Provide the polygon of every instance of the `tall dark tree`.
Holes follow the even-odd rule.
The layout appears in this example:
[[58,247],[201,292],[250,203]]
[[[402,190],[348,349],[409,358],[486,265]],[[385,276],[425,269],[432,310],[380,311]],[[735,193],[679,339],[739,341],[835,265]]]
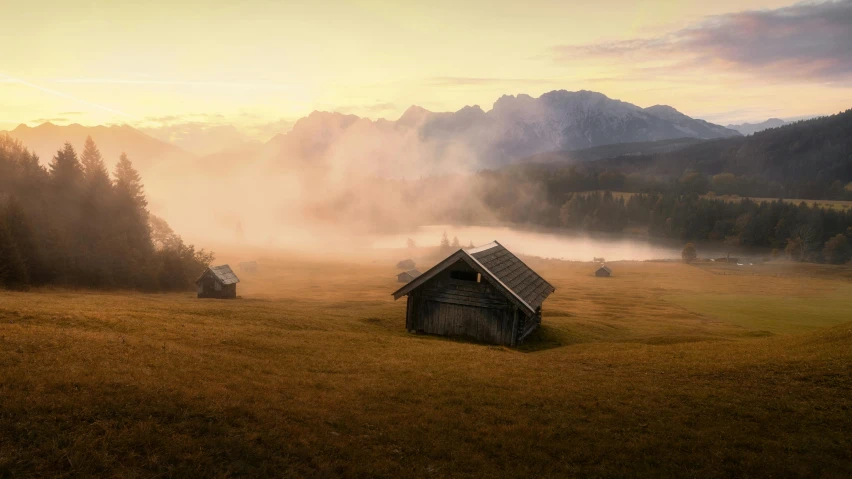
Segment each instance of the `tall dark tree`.
[[82,261],[86,265],[84,282],[96,287],[113,285],[114,280],[109,258],[116,252],[111,251],[114,222],[111,221],[111,209],[115,199],[113,189],[106,166],[96,144],[89,135],[86,140],[83,152],[80,157],[83,174],[84,188],[81,200],[81,210],[82,214],[76,227],[77,234],[82,243],[81,252],[84,257]]
[[146,265],[146,259],[153,255],[154,248],[151,236],[147,203],[140,175],[135,169],[126,154],[122,153],[113,174],[114,178],[115,198],[113,213],[113,221],[115,234],[112,245],[115,249],[115,254],[123,259],[116,274],[119,283],[129,286],[138,286],[144,277],[149,275],[144,269]]
[[6,223],[4,219],[0,221],[0,286],[10,289],[26,289],[29,284],[29,279],[25,264]]
[[83,171],[76,153],[72,145],[67,141],[63,148],[57,152],[49,166],[50,170],[50,174],[55,187],[62,191],[79,189],[82,184]]
[[42,261],[31,225],[21,204],[15,197],[10,197],[0,212],[0,219],[4,224],[7,231],[16,248],[27,274],[27,279],[38,284],[47,280],[46,275],[42,267]]

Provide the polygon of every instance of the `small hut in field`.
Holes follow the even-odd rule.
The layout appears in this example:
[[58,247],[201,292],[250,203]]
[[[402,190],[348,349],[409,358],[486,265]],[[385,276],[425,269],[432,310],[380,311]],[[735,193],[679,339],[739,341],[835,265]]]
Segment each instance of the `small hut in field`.
[[413,269],[397,274],[398,282],[407,283],[420,276],[422,273],[415,269]]
[[600,277],[610,277],[612,273],[611,269],[609,268],[605,265],[600,265],[600,266],[595,272],[595,276]]
[[239,268],[242,272],[253,273],[258,271],[258,265],[256,261],[247,261],[239,263]]
[[556,289],[496,241],[480,247],[458,251],[393,293],[395,300],[407,295],[406,327],[408,331],[450,336],[466,336],[478,341],[511,346],[519,344],[541,324],[541,304]]
[[197,293],[197,298],[212,298],[227,299],[236,298],[236,285],[239,280],[227,263],[226,265],[214,266],[209,267],[196,281]]
[[396,267],[399,269],[407,270],[411,270],[415,268],[415,262],[411,259],[406,259],[397,263]]

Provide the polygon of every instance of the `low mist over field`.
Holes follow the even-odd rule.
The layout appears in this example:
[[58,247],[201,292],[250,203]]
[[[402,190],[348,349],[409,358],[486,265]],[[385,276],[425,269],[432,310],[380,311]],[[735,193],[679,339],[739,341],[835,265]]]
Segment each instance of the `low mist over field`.
[[767,0],[650,2],[452,1],[355,2],[334,0],[113,2],[48,0],[2,2],[0,30],[7,38],[0,71],[0,477],[273,478],[852,477],[852,0]]

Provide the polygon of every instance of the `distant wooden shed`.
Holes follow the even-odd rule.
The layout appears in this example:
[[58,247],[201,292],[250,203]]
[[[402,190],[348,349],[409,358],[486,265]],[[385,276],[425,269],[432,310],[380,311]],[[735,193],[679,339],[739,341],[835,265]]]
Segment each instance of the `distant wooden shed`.
[[197,298],[213,298],[228,299],[236,297],[236,285],[239,280],[227,263],[226,265],[214,266],[210,267],[196,280],[197,294]]
[[407,283],[420,276],[422,273],[415,269],[413,269],[397,274],[398,282],[402,282]]
[[600,277],[610,277],[612,273],[612,270],[605,265],[600,265],[600,266],[595,272],[595,276]]
[[496,241],[480,247],[458,251],[393,293],[395,300],[407,295],[406,327],[409,331],[451,336],[466,336],[482,342],[514,346],[521,342],[541,324],[541,304],[556,289]]
[[406,259],[397,263],[396,267],[399,269],[407,270],[411,270],[415,268],[415,262],[411,259]]
[[258,265],[256,261],[246,261],[239,263],[239,269],[243,272],[248,272],[250,273],[257,272],[258,268]]

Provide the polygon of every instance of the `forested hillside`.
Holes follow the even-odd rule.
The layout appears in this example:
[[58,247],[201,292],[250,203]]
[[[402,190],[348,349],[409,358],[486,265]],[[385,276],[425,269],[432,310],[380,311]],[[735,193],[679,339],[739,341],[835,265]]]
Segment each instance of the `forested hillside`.
[[835,115],[803,121],[759,132],[750,136],[707,141],[675,151],[636,156],[624,156],[598,161],[592,167],[598,172],[615,171],[621,174],[677,180],[685,174],[698,173],[704,180],[697,193],[713,191],[719,194],[735,193],[739,195],[820,199],[852,199],[852,124],[852,109]]
[[68,142],[57,152],[46,168],[40,166],[38,157],[9,136],[0,136],[0,286],[24,290],[31,285],[57,285],[69,287],[134,288],[149,290],[178,290],[190,287],[194,279],[212,259],[212,254],[185,244],[163,221],[150,216],[141,178],[126,155],[121,155],[111,177],[96,144],[89,137],[80,156]]

